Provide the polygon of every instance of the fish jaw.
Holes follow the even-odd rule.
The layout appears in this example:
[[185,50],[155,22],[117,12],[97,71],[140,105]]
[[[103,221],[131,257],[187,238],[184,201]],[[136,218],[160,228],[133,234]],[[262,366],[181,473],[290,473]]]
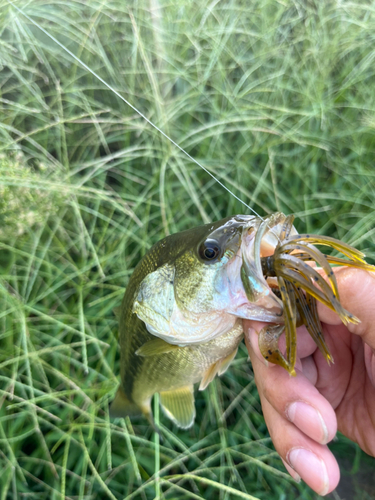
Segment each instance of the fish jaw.
[[[266,322],[279,323],[284,323],[282,302],[274,293],[263,275],[261,265],[261,258],[272,255],[276,249],[286,216],[281,213],[275,213],[265,220],[258,223],[257,227],[244,225],[242,233],[241,246],[236,256],[227,266],[228,288],[231,295],[227,312],[244,319],[249,319]],[[298,234],[293,227],[292,234]]]
[[235,257],[226,266],[222,273],[218,273],[215,282],[215,291],[219,305],[228,314],[243,319],[250,319],[267,322],[279,323],[283,323],[283,310],[282,305],[273,292],[262,275],[260,279],[256,274],[253,266],[251,269],[251,275],[246,274],[254,280],[249,284],[252,288],[249,294],[244,285],[242,276],[244,267],[243,249],[242,245]]

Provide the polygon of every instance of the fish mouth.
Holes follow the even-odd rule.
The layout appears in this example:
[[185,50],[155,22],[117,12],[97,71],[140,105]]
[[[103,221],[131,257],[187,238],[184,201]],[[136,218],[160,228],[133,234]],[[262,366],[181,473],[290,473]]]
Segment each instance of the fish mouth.
[[288,236],[298,234],[288,217],[281,213],[276,213],[261,221],[256,229],[253,224],[244,226],[242,232],[241,251],[242,255],[241,280],[248,300],[260,307],[268,311],[275,316],[276,321],[283,322],[283,302],[275,293],[277,286],[277,280],[272,278],[267,279],[264,275],[264,258],[269,257],[273,255],[280,241],[284,240],[286,231],[288,231]]

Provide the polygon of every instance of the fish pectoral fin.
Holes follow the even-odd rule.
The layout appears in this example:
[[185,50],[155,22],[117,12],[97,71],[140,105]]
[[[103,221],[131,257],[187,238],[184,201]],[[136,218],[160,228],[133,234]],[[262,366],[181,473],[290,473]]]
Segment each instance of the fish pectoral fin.
[[119,305],[118,307],[114,307],[113,310],[112,310],[117,320],[121,319],[120,318],[121,312],[121,308]]
[[129,400],[129,399],[125,394],[120,386],[118,389],[114,399],[110,406],[109,411],[111,418],[120,418],[128,416],[135,416],[141,414],[145,412],[136,404]]
[[204,373],[199,388],[200,391],[204,390],[215,377],[219,370],[221,365],[221,360],[219,360],[211,365]]
[[219,376],[226,372],[229,367],[231,363],[234,359],[237,353],[238,349],[237,347],[234,351],[220,361],[220,366],[218,370],[218,374]]
[[188,385],[174,390],[160,392],[160,403],[165,414],[178,426],[184,429],[191,427],[193,425],[196,414],[194,400],[194,390],[192,385]]
[[238,347],[227,356],[219,360],[214,363],[205,371],[200,384],[199,389],[200,391],[204,390],[215,377],[217,374],[222,375],[228,368],[230,364],[233,360],[238,352]]
[[135,353],[136,355],[144,357],[158,355],[171,352],[182,348],[177,345],[170,344],[162,339],[157,338],[149,341],[142,345]]

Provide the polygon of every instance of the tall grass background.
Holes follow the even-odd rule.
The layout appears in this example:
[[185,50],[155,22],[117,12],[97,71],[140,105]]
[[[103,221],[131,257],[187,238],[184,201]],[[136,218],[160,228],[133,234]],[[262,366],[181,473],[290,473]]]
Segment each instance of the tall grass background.
[[[278,210],[296,215],[296,229],[334,236],[360,248],[374,262],[375,2],[263,0],[214,2],[146,0],[132,1],[14,1],[0,0],[0,411],[0,500],[33,499],[235,499],[318,499],[307,486],[295,484],[286,473],[269,439],[244,346],[229,371],[196,396],[197,420],[189,431],[180,431],[160,414],[164,438],[161,444],[143,418],[109,420],[108,406],[118,386],[119,362],[116,320],[111,310],[119,305],[132,270],[147,249],[164,235],[237,213],[250,213],[247,209],[27,18],[17,7],[67,48],[262,216]],[[341,436],[333,447],[337,455],[355,453],[349,468],[355,473],[367,458]]]

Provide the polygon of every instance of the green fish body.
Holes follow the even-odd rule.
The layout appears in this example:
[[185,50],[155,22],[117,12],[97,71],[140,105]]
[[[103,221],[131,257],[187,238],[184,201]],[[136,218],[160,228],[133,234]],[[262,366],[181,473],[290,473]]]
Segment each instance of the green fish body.
[[268,236],[268,241],[257,241],[256,234],[261,220],[253,216],[238,215],[166,237],[151,248],[136,267],[131,277],[118,313],[121,363],[121,383],[111,407],[111,415],[115,417],[143,414],[152,422],[151,401],[153,395],[159,392],[161,406],[169,418],[180,427],[187,428],[193,424],[195,416],[193,385],[199,382],[202,391],[216,375],[224,373],[235,356],[243,335],[242,318],[249,318],[278,323],[282,322],[282,306],[279,299],[274,295],[262,275],[258,262],[262,249],[271,253],[278,239],[273,235]]

